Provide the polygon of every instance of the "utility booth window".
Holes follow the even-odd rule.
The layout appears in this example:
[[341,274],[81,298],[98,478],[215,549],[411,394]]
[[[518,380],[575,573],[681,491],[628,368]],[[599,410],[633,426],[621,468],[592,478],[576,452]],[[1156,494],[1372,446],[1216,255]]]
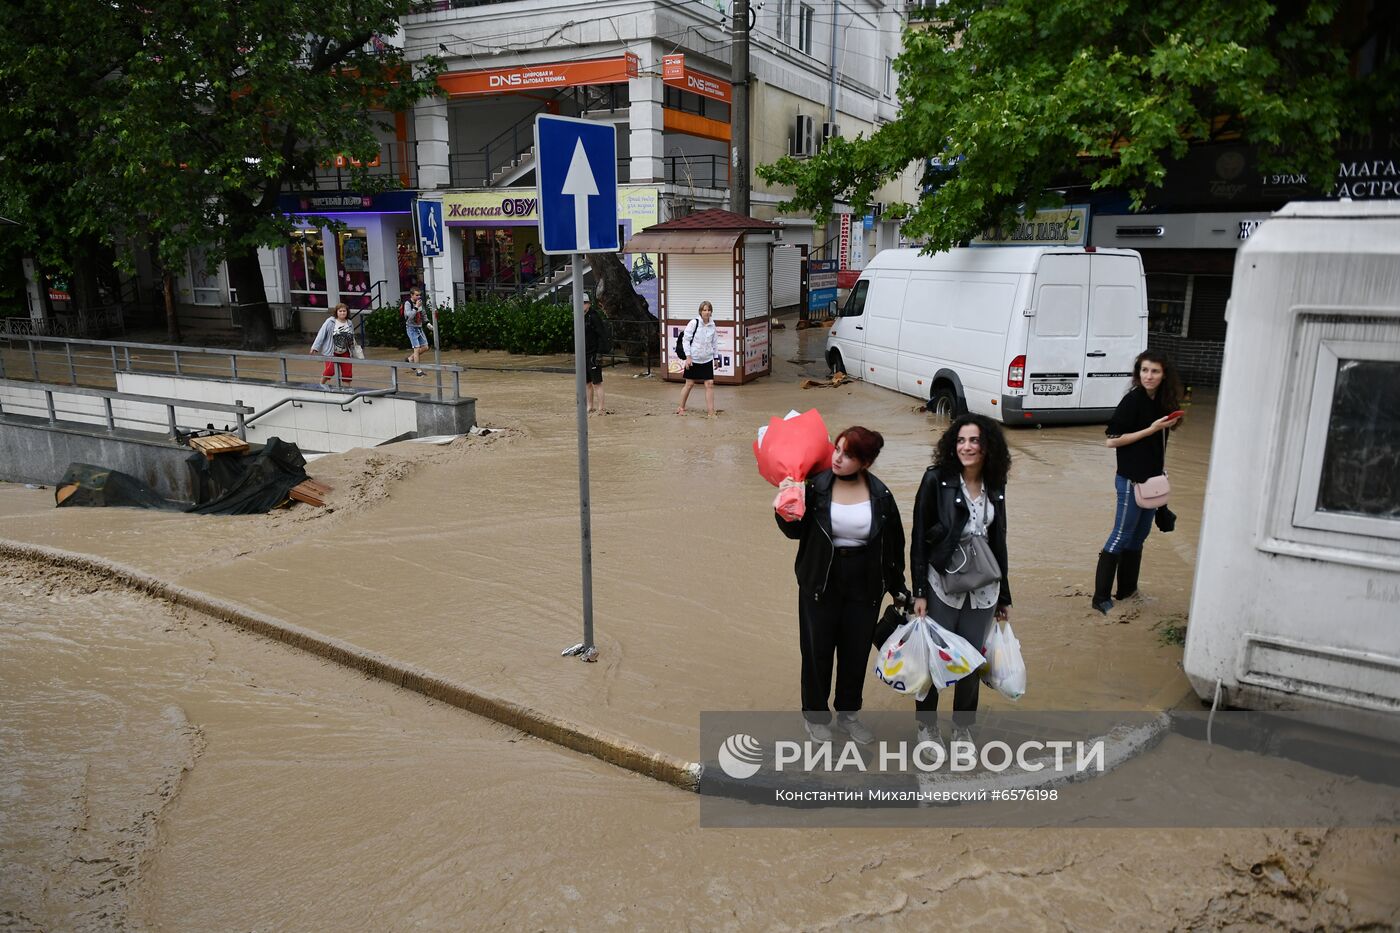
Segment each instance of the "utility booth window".
[[1392,360],[1336,358],[1333,368],[1333,387],[1316,506],[1319,511],[1346,513],[1395,520],[1400,518],[1400,361]]
[[[1300,316],[1296,352],[1289,368],[1298,410],[1306,419],[1280,452],[1284,473],[1277,495],[1281,514],[1291,517],[1292,531],[1279,528],[1279,537],[1337,546],[1342,535],[1351,549],[1381,554],[1400,540],[1400,319],[1356,313],[1335,313],[1330,309]],[[1296,474],[1296,488],[1288,481]]]

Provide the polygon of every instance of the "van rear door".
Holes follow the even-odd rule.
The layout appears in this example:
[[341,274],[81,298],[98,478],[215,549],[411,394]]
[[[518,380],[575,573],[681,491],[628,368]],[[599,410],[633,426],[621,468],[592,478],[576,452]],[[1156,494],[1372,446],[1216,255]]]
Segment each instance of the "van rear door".
[[1088,337],[1086,347],[1085,376],[1080,405],[1087,408],[1114,408],[1129,387],[1133,360],[1146,346],[1147,307],[1141,262],[1136,256],[1094,254],[1092,258]]
[[1081,405],[1082,376],[1086,357],[1087,315],[1090,286],[1090,253],[1063,254],[1048,253],[1041,257],[1035,282],[1031,321],[1028,330],[1025,371],[1026,398],[1023,404],[1026,410],[1076,408]]

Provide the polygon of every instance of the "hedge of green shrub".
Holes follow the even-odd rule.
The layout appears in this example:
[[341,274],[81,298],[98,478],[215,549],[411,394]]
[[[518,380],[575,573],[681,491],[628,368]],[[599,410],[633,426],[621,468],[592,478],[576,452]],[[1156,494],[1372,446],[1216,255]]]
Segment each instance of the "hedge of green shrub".
[[[572,311],[568,305],[522,298],[462,302],[438,310],[441,345],[444,349],[501,349],[520,354],[543,354],[569,352],[573,347]],[[409,345],[405,330],[396,308],[386,307],[374,311],[366,317],[366,334],[370,344],[406,349]]]

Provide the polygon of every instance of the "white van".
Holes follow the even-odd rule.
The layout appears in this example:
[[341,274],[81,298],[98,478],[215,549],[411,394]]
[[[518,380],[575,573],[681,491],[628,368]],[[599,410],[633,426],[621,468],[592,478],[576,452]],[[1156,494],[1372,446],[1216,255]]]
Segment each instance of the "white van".
[[1133,359],[1147,346],[1147,301],[1141,257],[1133,250],[1056,247],[959,248],[928,256],[914,249],[882,250],[862,273],[829,333],[826,362],[835,370],[914,396],[944,416],[971,410],[1010,424],[1106,422],[1129,386]]
[[1400,712],[1400,200],[1291,204],[1255,229],[1237,254],[1219,397],[1184,655],[1184,669],[1200,697],[1246,708],[1334,707]]

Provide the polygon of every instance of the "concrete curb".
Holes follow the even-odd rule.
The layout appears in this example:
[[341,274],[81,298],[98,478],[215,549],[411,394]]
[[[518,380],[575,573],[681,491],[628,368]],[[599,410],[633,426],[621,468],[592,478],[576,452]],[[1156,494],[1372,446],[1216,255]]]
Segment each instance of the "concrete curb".
[[31,562],[94,574],[142,593],[234,625],[246,631],[284,643],[382,681],[494,721],[524,733],[685,790],[696,791],[702,767],[606,734],[595,732],[546,713],[506,700],[357,646],[162,580],[134,568],[101,558],[0,538],[0,558]]

